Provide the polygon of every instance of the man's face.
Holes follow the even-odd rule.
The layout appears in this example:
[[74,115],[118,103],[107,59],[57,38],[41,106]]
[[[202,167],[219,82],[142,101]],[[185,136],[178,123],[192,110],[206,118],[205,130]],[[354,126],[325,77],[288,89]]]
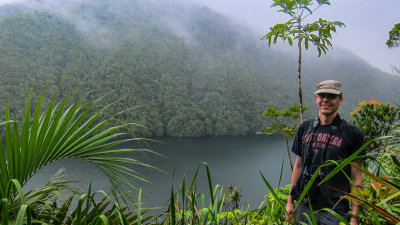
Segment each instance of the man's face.
[[320,113],[324,114],[325,116],[329,116],[334,114],[339,111],[338,110],[343,101],[343,97],[340,95],[333,94],[327,93],[320,93],[316,95],[316,102]]

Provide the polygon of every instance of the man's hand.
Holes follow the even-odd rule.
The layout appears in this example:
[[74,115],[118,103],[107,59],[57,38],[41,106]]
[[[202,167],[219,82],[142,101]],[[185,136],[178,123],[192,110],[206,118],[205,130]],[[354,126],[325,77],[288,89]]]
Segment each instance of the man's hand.
[[[296,159],[295,164],[293,168],[291,181],[291,185],[290,189],[291,191],[293,187],[299,178],[302,171],[302,158],[299,156],[297,156]],[[287,206],[286,207],[286,211],[289,213],[284,216],[286,216],[286,220],[291,223],[294,224],[294,211],[295,207],[294,202],[291,195],[289,195],[288,198]]]
[[354,217],[352,217],[350,221],[350,225],[358,225],[358,218]]
[[290,196],[287,204],[286,209],[286,211],[289,213],[284,216],[286,216],[286,220],[291,223],[294,223],[294,209],[295,207],[293,202],[290,198]]

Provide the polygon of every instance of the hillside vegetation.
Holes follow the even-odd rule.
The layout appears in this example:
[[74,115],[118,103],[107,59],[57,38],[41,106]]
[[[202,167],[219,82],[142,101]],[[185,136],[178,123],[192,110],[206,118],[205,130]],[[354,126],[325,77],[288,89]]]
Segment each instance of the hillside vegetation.
[[[35,94],[44,90],[47,96],[55,95],[61,98],[71,92],[71,99],[94,100],[106,94],[104,105],[119,99],[111,108],[112,114],[134,108],[123,113],[118,118],[125,122],[133,122],[149,128],[144,129],[134,125],[129,127],[139,136],[157,136],[198,137],[212,135],[241,135],[252,134],[262,129],[266,123],[260,114],[269,106],[286,107],[297,103],[296,82],[296,57],[272,50],[250,32],[209,9],[192,6],[183,6],[152,1],[92,1],[68,5],[63,11],[49,8],[37,9],[22,5],[6,6],[0,9],[0,99],[9,101],[12,118],[22,118],[26,97],[31,88]],[[345,101],[342,114],[346,117],[359,100],[374,98],[383,101],[397,100],[400,79],[380,71],[348,52],[336,49],[332,54],[318,58],[309,56],[304,59],[304,76],[303,80],[306,106],[313,107],[313,92],[317,83],[325,78],[336,79],[344,83]],[[5,108],[3,103],[0,115],[4,115]],[[311,110],[306,117],[311,117],[315,111]],[[43,102],[48,103],[50,99],[45,97]]]

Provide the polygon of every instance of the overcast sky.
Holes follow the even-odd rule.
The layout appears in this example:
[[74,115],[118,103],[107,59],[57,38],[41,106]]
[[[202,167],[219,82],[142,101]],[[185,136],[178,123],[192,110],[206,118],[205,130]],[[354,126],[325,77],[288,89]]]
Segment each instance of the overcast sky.
[[[400,47],[391,49],[388,49],[385,43],[388,38],[388,33],[393,27],[395,23],[400,23],[400,0],[331,0],[331,6],[323,6],[317,10],[308,22],[321,18],[331,20],[338,20],[346,23],[346,28],[341,28],[333,37],[333,44],[334,48],[344,48],[351,51],[371,64],[387,72],[392,72],[391,65],[400,66]],[[277,11],[277,7],[271,8],[272,0],[175,0],[178,1],[191,1],[199,5],[203,5],[215,10],[233,19],[234,21],[250,27],[261,37],[270,30],[269,28],[279,22],[283,22],[289,19],[287,15]],[[25,0],[0,0],[0,5],[5,3]]]
[[[346,28],[339,29],[337,33],[333,35],[333,45],[334,49],[339,47],[347,49],[364,59],[371,64],[387,72],[392,72],[391,65],[400,66],[400,47],[389,50],[385,44],[388,37],[388,33],[393,27],[395,23],[400,23],[400,0],[331,0],[331,6],[324,6],[318,9],[309,19],[313,21],[319,18],[342,21],[346,24]],[[290,18],[285,14],[277,11],[278,7],[271,8],[272,0],[192,0],[199,4],[203,4],[224,14],[230,16],[244,24],[251,26],[260,37],[269,31],[269,28],[279,22],[285,22]]]

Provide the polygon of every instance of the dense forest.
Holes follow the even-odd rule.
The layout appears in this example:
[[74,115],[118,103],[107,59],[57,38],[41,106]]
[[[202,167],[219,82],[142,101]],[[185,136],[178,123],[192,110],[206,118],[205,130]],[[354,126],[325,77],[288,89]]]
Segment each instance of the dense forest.
[[[212,135],[243,135],[256,133],[268,122],[260,115],[269,106],[286,107],[297,103],[296,56],[270,49],[246,28],[233,24],[230,20],[207,8],[141,0],[129,1],[118,0],[112,1],[93,0],[81,2],[73,2],[60,9],[23,4],[6,5],[0,8],[0,100],[0,115],[4,116],[5,100],[9,101],[11,117],[20,120],[23,115],[26,98],[32,88],[35,97],[43,91],[45,104],[55,95],[59,100],[68,95],[75,101],[80,99],[87,103],[105,95],[100,103],[105,105],[117,101],[110,109],[110,114],[122,113],[117,117],[123,122],[141,124],[129,126],[137,136],[157,136],[198,137]],[[380,71],[348,52],[338,49],[320,58],[314,57],[312,53],[305,57],[303,68],[305,103],[310,108],[314,107],[313,92],[317,83],[326,78],[339,80],[344,84],[345,102],[341,112],[345,118],[360,100],[374,98],[383,101],[397,101],[399,92],[400,78]],[[310,110],[306,115],[309,119],[316,110]]]

